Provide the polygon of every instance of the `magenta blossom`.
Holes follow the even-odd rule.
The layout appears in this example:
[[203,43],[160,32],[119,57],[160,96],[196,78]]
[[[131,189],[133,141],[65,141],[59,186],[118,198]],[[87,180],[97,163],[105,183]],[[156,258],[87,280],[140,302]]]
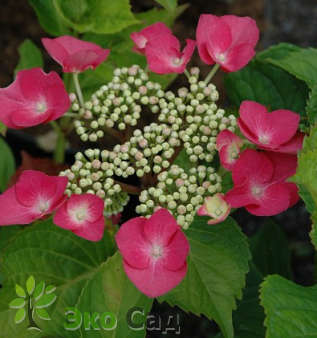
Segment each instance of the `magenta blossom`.
[[44,38],[43,37],[42,42],[45,48],[52,58],[62,66],[64,72],[82,72],[88,69],[94,69],[106,59],[110,53],[110,49],[104,49],[97,45],[96,44],[78,39],[71,36],[62,36],[54,39]]
[[29,127],[55,120],[62,116],[68,109],[70,105],[70,101],[62,81],[56,72],[44,73],[42,69],[37,68],[19,71],[14,82],[10,86],[0,89],[0,103],[1,107],[0,114],[0,121],[4,123],[7,127],[15,129],[20,129],[25,127]]
[[211,65],[217,63],[225,70],[229,72],[237,71],[247,65],[247,64],[255,54],[254,48],[259,38],[259,31],[255,21],[248,17],[240,17],[232,15],[227,15],[219,17],[209,14],[204,14],[200,16],[196,33],[197,44],[200,57],[205,63]]
[[243,146],[243,142],[241,138],[236,135],[229,130],[222,130],[218,135],[216,141],[216,147],[219,153],[220,161],[222,166],[231,172],[233,166],[236,161],[238,157],[240,152],[240,148]]
[[160,208],[148,219],[144,217],[139,217],[131,219],[123,224],[116,235],[116,241],[123,258],[123,263],[125,271],[130,279],[140,291],[150,297],[157,297],[167,292],[179,284],[186,275],[187,267],[186,259],[189,251],[189,245],[188,241],[173,217],[166,209]]
[[195,41],[188,39],[186,41],[186,45],[182,53],[180,50],[180,42],[174,35],[170,34],[163,34],[165,35],[160,35],[148,41],[145,48],[145,53],[149,67],[151,71],[159,74],[178,73],[183,73],[185,70],[187,64],[190,60],[195,48]]
[[212,218],[206,223],[211,224],[216,224],[221,222],[225,220],[229,214],[231,209],[230,205],[228,204],[224,198],[224,194],[218,193],[213,196],[207,196],[204,201],[204,204],[198,209],[197,214],[200,216],[208,216]]
[[133,32],[130,36],[131,38],[135,44],[133,48],[134,51],[143,54],[145,54],[145,48],[148,41],[150,41],[158,36],[168,34],[172,34],[171,30],[163,23],[162,22],[158,22],[146,27],[139,32]]
[[286,179],[295,174],[297,163],[297,156],[288,154],[281,154],[270,152],[260,152],[250,149],[246,149],[240,156],[233,167],[232,171],[232,175],[234,186],[225,196],[225,200],[234,208],[244,207],[252,214],[259,216],[270,216],[275,215],[284,211],[295,204],[299,198],[296,185],[285,181]]
[[302,145],[304,134],[300,132],[297,132],[300,120],[300,116],[298,114],[291,111],[282,109],[273,111],[269,113],[264,105],[252,101],[243,101],[240,107],[240,116],[238,119],[239,128],[246,138],[263,149],[284,153],[296,154],[302,147]]
[[20,176],[16,184],[0,195],[0,203],[1,207],[0,220],[0,225],[29,224],[35,220],[40,219],[56,210],[65,200],[67,196],[64,193],[68,181],[66,177],[49,176],[39,171],[26,170]]
[[86,193],[87,194],[78,195],[74,194],[59,208],[54,216],[54,223],[62,228],[70,230],[77,235],[91,241],[98,241],[102,239],[104,231],[105,222],[103,214],[104,206],[104,201],[99,197],[95,195]]

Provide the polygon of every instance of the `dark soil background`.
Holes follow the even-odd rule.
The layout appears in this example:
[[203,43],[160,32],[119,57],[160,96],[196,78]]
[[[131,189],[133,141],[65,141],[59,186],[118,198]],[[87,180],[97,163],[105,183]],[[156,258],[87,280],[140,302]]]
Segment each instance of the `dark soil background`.
[[[205,13],[212,13],[217,15],[232,14],[243,16],[251,16],[256,20],[261,32],[261,39],[258,45],[258,51],[278,42],[289,42],[304,46],[317,46],[317,5],[316,0],[199,0],[185,1],[181,0],[180,3],[190,3],[190,7],[180,16],[174,27],[175,34],[182,39],[195,37],[195,30],[200,14]],[[37,21],[36,15],[26,0],[17,0],[13,1],[5,0],[0,11],[0,47],[1,52],[0,73],[0,87],[4,87],[11,83],[13,76],[13,71],[18,61],[18,46],[27,38],[32,40],[41,47],[40,38],[47,35],[42,29]],[[288,237],[292,254],[292,265],[294,272],[294,280],[298,283],[304,285],[312,285],[314,281],[314,251],[309,239],[310,223],[309,216],[304,207],[303,203],[299,203],[294,207],[275,218]],[[209,321],[181,313],[181,322],[182,330],[181,337],[203,338],[212,337],[217,331],[217,326]],[[253,235],[263,222],[263,218],[253,217],[241,209],[235,213],[235,217],[247,235]],[[25,149],[35,156],[42,156],[46,154],[35,149],[31,138],[22,141],[18,139],[19,134],[9,133],[8,140],[12,147],[18,150]],[[149,0],[132,0],[132,6],[135,11],[141,11],[152,8],[155,1]],[[180,313],[179,310],[156,304],[153,311],[158,311],[167,318],[170,314]],[[215,82],[220,91],[222,102],[226,102],[223,86],[222,74],[220,72],[215,78]],[[45,52],[46,64],[50,64],[50,70],[56,67],[49,59]],[[192,63],[201,65],[197,52]],[[158,337],[162,334],[150,332],[148,337]],[[201,66],[203,74],[207,73],[209,67]],[[177,80],[172,89],[180,84],[181,80]],[[172,334],[161,337],[177,337]]]

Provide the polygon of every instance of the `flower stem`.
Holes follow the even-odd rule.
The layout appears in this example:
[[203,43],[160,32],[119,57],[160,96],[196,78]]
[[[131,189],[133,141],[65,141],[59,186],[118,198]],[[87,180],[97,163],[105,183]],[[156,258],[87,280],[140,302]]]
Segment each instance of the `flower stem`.
[[57,135],[57,141],[54,153],[54,158],[55,162],[60,164],[65,162],[65,153],[66,141],[64,133],[63,133],[61,128],[57,122],[55,121],[51,121],[50,123]]
[[189,81],[190,75],[190,74],[186,68],[184,71],[184,73],[186,76]]
[[83,95],[81,89],[78,77],[78,73],[76,72],[74,73],[73,74],[73,79],[75,87],[79,102],[81,107],[85,106],[84,105]]
[[220,65],[219,64],[215,64],[209,73],[206,77],[204,81],[207,85],[208,84],[215,74],[220,67]]

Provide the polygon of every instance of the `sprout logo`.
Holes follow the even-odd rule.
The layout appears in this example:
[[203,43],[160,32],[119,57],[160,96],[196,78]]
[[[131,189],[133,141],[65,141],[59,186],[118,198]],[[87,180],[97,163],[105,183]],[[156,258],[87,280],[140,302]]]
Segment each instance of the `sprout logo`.
[[41,331],[40,327],[38,326],[36,322],[38,319],[47,320],[51,320],[49,315],[45,308],[46,308],[53,304],[56,300],[56,296],[54,293],[56,287],[52,285],[45,286],[45,282],[41,282],[36,285],[34,277],[30,276],[26,283],[26,291],[20,285],[16,284],[16,293],[18,297],[11,301],[9,305],[10,309],[17,309],[15,316],[15,323],[17,324],[22,323],[27,317],[29,324],[28,329]]

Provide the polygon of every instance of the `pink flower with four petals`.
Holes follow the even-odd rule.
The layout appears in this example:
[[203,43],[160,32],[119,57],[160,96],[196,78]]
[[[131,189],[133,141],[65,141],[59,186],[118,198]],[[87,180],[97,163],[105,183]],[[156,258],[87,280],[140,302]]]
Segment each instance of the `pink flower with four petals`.
[[178,224],[168,210],[161,208],[154,213],[149,219],[142,217],[134,218],[122,224],[116,236],[116,241],[123,258],[123,263],[125,271],[130,279],[140,291],[150,297],[157,297],[167,292],[179,284],[185,276],[187,271],[187,264],[186,260],[189,250],[189,243]]

